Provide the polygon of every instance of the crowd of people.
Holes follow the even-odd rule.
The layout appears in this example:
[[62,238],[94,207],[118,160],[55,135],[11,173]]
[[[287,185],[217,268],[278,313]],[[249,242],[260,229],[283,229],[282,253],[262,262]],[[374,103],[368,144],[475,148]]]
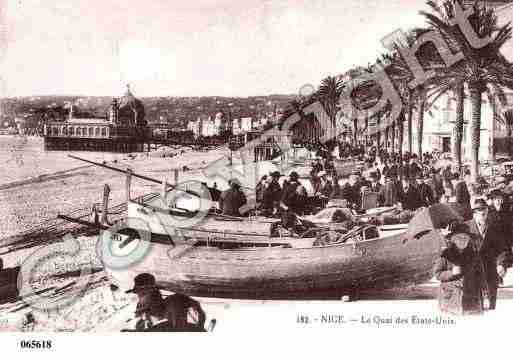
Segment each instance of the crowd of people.
[[[418,209],[431,206],[436,203],[446,203],[455,202],[464,218],[471,218],[471,198],[481,195],[481,189],[479,185],[468,186],[469,173],[465,171],[457,172],[449,165],[440,166],[440,158],[435,154],[424,154],[422,161],[417,155],[406,153],[400,158],[398,154],[392,154],[378,150],[374,147],[363,153],[360,149],[344,150],[345,155],[352,155],[356,153],[363,166],[356,168],[347,178],[341,178],[335,170],[332,156],[326,155],[327,151],[321,153],[325,155],[312,161],[309,177],[300,179],[297,172],[292,171],[284,181],[280,181],[282,174],[277,171],[264,175],[256,185],[256,212],[261,216],[286,218],[292,214],[299,216],[316,212],[336,201],[337,205],[343,204],[360,214],[373,207],[396,207],[399,211],[415,213]],[[241,216],[240,209],[247,203],[247,199],[237,179],[232,179],[229,184],[230,188],[219,195],[219,207],[222,214],[230,216]],[[366,197],[375,199],[364,203]],[[307,193],[306,185],[310,188],[310,193]]]

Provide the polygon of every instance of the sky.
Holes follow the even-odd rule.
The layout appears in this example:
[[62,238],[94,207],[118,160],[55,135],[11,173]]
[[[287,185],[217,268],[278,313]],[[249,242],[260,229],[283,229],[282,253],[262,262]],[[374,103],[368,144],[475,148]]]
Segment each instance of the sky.
[[317,86],[324,77],[341,73],[356,65],[366,65],[386,50],[379,41],[386,35],[398,29],[407,29],[423,23],[419,10],[428,10],[424,0],[187,0],[146,0],[142,1],[110,0],[0,0],[0,96],[63,95],[115,96],[121,94],[128,82],[136,96],[242,96],[297,93],[302,86],[309,84]]

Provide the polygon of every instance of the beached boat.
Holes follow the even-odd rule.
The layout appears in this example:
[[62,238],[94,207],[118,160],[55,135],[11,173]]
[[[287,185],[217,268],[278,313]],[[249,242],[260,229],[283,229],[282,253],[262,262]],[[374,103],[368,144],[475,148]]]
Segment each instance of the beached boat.
[[[421,283],[433,277],[432,267],[440,252],[440,235],[436,229],[425,230],[425,226],[415,226],[415,217],[408,229],[404,228],[390,233],[379,231],[377,227],[370,225],[362,227],[333,241],[323,241],[318,234],[300,237],[273,237],[271,233],[262,234],[266,223],[258,221],[239,221],[233,230],[226,230],[227,226],[222,218],[207,220],[207,224],[188,228],[165,229],[161,221],[157,224],[141,217],[128,219],[124,226],[128,231],[116,233],[120,226],[102,232],[103,248],[109,251],[102,254],[106,269],[113,281],[122,288],[129,288],[135,276],[143,272],[153,273],[161,287],[173,291],[195,296],[238,298],[306,298],[334,294],[341,295],[372,288],[386,288]],[[113,255],[117,260],[127,253],[132,253],[142,246],[146,248],[146,252],[136,261],[127,266],[109,266],[109,255]],[[137,212],[138,204],[132,203],[129,208]],[[415,231],[415,227],[424,228],[421,232]],[[268,230],[272,229],[272,223],[268,223]]]
[[[145,272],[153,274],[162,288],[194,296],[238,298],[296,298],[301,299],[318,296],[351,294],[356,291],[374,288],[387,288],[420,283],[432,278],[434,264],[440,253],[440,235],[437,229],[446,226],[453,212],[442,206],[435,211],[425,209],[414,217],[407,227],[386,231],[373,225],[359,225],[347,233],[318,226],[311,227],[301,235],[284,230],[277,219],[260,219],[236,218],[211,213],[211,202],[198,200],[195,208],[183,208],[186,203],[190,204],[193,193],[178,191],[185,196],[173,199],[174,207],[169,207],[160,196],[145,203],[127,200],[127,217],[111,226],[101,223],[101,239],[98,253],[111,280],[121,288],[131,288],[135,275]],[[129,175],[157,182],[159,181],[129,172]]]

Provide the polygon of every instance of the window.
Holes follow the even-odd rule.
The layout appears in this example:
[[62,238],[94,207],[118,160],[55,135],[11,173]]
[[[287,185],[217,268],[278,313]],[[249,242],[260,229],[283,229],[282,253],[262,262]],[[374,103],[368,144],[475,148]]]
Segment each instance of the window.
[[57,136],[59,135],[59,131],[58,127],[52,127],[52,134],[53,136]]
[[89,137],[92,137],[94,134],[94,129],[91,127],[88,128],[88,133]]
[[74,136],[74,127],[70,127],[69,130],[69,134],[70,136]]
[[101,135],[102,137],[106,137],[107,136],[107,132],[105,127],[104,126],[101,130]]
[[68,134],[68,129],[65,125],[62,130],[63,135],[67,136]]
[[95,129],[95,136],[98,137],[100,136],[100,129],[101,128],[97,127]]
[[80,127],[76,127],[76,136],[81,136],[81,128]]

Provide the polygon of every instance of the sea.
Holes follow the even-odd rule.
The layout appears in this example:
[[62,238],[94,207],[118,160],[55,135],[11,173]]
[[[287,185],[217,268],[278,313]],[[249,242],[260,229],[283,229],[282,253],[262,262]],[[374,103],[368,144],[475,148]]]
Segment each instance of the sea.
[[9,184],[15,182],[35,179],[40,176],[49,175],[59,172],[77,169],[89,165],[68,157],[68,153],[77,156],[83,156],[91,160],[100,161],[110,161],[127,155],[118,153],[98,152],[68,151],[45,151],[42,137],[19,135],[0,135],[0,162],[1,166],[0,181],[0,186]]

